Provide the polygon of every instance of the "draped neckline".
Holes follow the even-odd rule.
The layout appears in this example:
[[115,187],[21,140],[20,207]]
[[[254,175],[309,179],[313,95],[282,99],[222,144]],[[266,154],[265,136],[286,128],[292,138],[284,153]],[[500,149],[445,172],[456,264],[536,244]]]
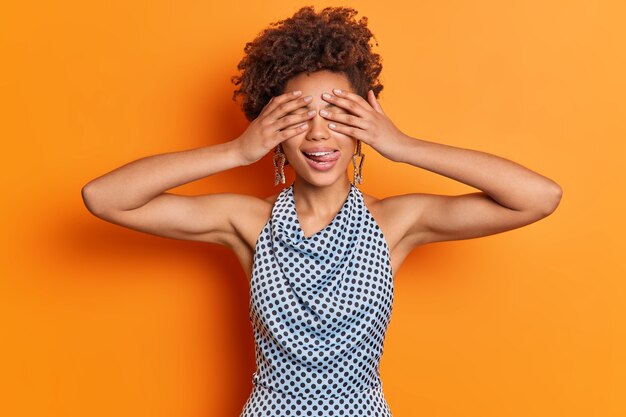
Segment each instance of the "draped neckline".
[[327,307],[328,297],[334,298],[345,277],[345,272],[355,255],[354,250],[361,236],[361,232],[366,220],[362,195],[353,183],[343,205],[329,224],[311,236],[306,237],[300,226],[295,207],[294,188],[293,184],[281,192],[273,209],[271,225],[272,243],[272,250],[284,277],[296,295],[319,317]]
[[288,186],[287,197],[290,201],[290,205],[295,225],[300,239],[306,241],[308,241],[317,238],[325,232],[328,232],[340,219],[342,212],[345,212],[348,207],[355,192],[356,187],[354,184],[350,184],[350,188],[339,209],[328,224],[318,231],[307,237],[303,230],[297,210],[295,198],[295,185],[293,182],[289,188]]

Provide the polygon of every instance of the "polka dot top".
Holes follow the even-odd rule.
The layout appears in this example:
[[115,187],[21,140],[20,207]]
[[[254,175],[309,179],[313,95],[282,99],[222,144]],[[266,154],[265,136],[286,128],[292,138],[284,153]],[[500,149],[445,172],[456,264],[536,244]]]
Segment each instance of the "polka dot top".
[[[382,395],[379,368],[385,336],[390,320],[394,295],[389,249],[378,225],[365,205],[362,192],[353,184],[340,210],[326,227],[306,238],[297,219],[293,184],[280,193],[274,204],[271,215],[256,243],[250,286],[250,301],[249,312],[255,339],[256,369],[252,378],[254,389],[243,415],[252,415],[262,397],[261,391],[276,399],[316,399],[322,402],[339,398],[368,401],[367,406],[388,409]],[[266,407],[267,415],[279,415],[278,411]],[[294,413],[285,415],[319,415]]]

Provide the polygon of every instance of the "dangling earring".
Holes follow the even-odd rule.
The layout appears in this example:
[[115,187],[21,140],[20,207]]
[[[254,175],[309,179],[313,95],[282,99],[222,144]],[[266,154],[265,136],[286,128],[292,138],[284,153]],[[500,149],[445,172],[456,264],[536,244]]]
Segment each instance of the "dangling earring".
[[[361,152],[361,141],[357,139],[357,144],[355,153],[352,158],[352,162],[354,166],[353,183],[362,184],[362,168],[365,154]],[[357,157],[361,157],[359,163],[356,162]]]
[[274,186],[278,185],[279,182],[284,184],[285,182],[284,168],[285,160],[285,155],[282,151],[280,145],[276,145],[275,152],[273,159],[275,170],[275,175]]

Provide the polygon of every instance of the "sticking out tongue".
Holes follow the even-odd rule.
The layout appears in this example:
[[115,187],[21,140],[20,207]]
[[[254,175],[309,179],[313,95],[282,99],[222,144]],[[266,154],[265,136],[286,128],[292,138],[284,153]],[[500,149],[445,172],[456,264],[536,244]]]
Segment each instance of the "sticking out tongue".
[[308,158],[317,162],[325,162],[334,161],[338,159],[340,155],[339,156],[339,152],[335,151],[334,152],[324,155],[319,156],[311,155],[305,153],[304,155]]

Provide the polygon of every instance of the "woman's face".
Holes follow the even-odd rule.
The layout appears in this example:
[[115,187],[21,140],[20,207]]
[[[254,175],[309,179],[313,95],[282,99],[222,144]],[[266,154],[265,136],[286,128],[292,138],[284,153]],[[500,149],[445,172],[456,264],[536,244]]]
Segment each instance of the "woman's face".
[[[343,73],[336,73],[326,70],[322,70],[310,74],[302,73],[290,79],[285,86],[285,92],[297,90],[302,90],[301,98],[310,95],[314,98],[306,107],[301,107],[289,114],[296,114],[305,113],[310,110],[316,110],[317,114],[308,120],[309,128],[305,131],[282,142],[282,148],[289,163],[300,178],[314,185],[321,186],[329,185],[343,178],[347,178],[347,167],[351,160],[355,150],[356,140],[344,134],[334,131],[327,126],[331,122],[320,115],[320,110],[325,109],[331,113],[349,113],[349,112],[322,99],[322,93],[328,93],[333,95],[333,89],[337,88],[347,91],[353,91],[349,81]],[[317,157],[317,159],[332,159],[335,161],[319,162],[306,156],[304,152],[324,151],[327,150],[334,151],[332,157]]]

